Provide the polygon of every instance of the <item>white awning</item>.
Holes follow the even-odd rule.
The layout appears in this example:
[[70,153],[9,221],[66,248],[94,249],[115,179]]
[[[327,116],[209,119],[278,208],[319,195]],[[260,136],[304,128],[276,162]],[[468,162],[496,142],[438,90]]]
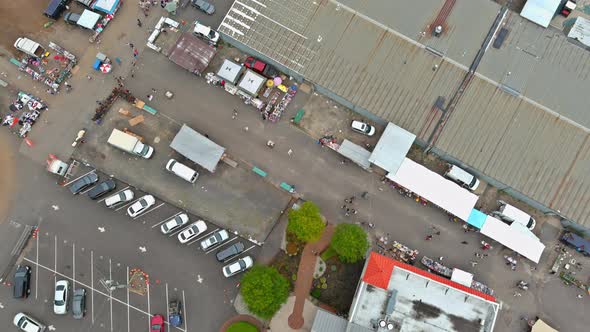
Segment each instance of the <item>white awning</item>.
[[518,228],[510,226],[503,222],[491,216],[488,216],[480,232],[485,235],[507,247],[534,262],[538,263],[544,250],[545,246],[534,234],[527,229],[522,227]]
[[389,173],[387,178],[406,188],[466,222],[467,221],[479,197],[453,182],[417,163],[407,158],[406,157],[395,174]]
[[367,150],[362,147],[351,142],[345,139],[339,147],[338,146],[337,152],[349,159],[363,168],[367,170],[370,169],[370,164],[368,159],[371,153]]
[[101,15],[92,11],[85,9],[77,22],[77,24],[83,27],[91,30],[96,26],[97,22],[101,19]]
[[415,135],[401,128],[390,122],[381,136],[370,157],[368,161],[391,173],[395,174],[406,156],[417,135]]
[[456,268],[454,268],[452,272],[451,279],[451,281],[453,281],[466,286],[471,287],[473,279],[473,274],[467,272]]
[[562,0],[528,0],[522,10],[520,14],[523,17],[533,22],[546,28],[548,27],[560,4]]

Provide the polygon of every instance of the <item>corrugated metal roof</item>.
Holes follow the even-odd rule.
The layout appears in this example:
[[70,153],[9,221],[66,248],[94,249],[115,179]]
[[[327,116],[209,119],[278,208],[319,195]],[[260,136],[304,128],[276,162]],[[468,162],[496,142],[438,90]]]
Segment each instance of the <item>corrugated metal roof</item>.
[[341,154],[345,157],[351,160],[363,168],[368,170],[370,167],[369,157],[372,153],[360,146],[351,142],[345,138],[342,143],[338,148],[337,152]]
[[[318,1],[300,0],[295,2],[262,0],[242,0],[235,2],[220,26],[220,31],[302,75],[312,82],[328,89],[348,101],[427,140],[442,111],[433,107],[438,97],[443,97],[446,104],[459,86],[470,63],[480,47],[500,7],[495,3],[485,0],[457,0],[446,22],[447,28],[439,40],[425,32],[443,5],[444,0],[405,1],[367,0]],[[583,171],[589,169],[587,136],[590,125],[590,94],[586,91],[590,83],[590,53],[575,45],[560,32],[540,27],[511,12],[501,27],[510,31],[500,49],[488,48],[478,68],[478,74],[468,87],[441,134],[437,147],[469,165],[545,205],[582,224],[590,224],[590,180]],[[442,58],[424,49],[429,45],[447,56]]]
[[216,49],[202,40],[187,31],[181,35],[176,44],[172,49],[170,53],[169,58],[171,61],[193,73],[200,74],[206,69],[209,63],[216,53]]
[[322,309],[318,309],[311,328],[311,332],[345,332],[347,325],[347,321],[340,317],[326,311]]
[[417,136],[390,122],[387,126],[370,156],[368,161],[382,168],[390,173],[395,174],[404,160],[408,152],[415,140]]

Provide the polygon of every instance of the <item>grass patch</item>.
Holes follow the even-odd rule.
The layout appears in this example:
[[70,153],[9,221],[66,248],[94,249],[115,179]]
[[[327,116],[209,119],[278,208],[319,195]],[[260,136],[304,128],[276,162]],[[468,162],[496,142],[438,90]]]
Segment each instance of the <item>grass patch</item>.
[[321,256],[322,260],[326,261],[331,258],[337,255],[336,251],[330,246],[321,254]]
[[255,326],[249,323],[245,322],[237,322],[232,324],[231,324],[226,331],[227,332],[259,332],[258,328]]

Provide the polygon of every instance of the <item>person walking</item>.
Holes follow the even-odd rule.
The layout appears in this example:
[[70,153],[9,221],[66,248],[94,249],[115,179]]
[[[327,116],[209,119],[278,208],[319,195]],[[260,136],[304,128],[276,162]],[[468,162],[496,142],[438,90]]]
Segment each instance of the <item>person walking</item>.
[[137,58],[138,54],[138,50],[136,49],[134,49],[133,52],[133,57],[136,58]]
[[138,27],[142,28],[140,27],[142,27],[142,23],[140,19],[138,17],[137,19],[137,23]]

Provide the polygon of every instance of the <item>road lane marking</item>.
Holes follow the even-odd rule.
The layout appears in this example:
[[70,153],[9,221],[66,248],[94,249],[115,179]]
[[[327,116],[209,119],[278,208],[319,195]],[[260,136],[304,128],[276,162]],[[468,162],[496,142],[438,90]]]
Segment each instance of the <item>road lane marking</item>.
[[133,220],[135,220],[140,217],[144,216],[152,212],[158,208],[165,204],[164,202],[159,205],[149,210],[147,210],[141,213],[135,217],[133,217]]
[[128,186],[124,188],[119,191],[107,196],[106,194],[105,197],[97,201],[97,203],[100,203],[107,199],[107,198],[118,194],[129,188],[129,186]]
[[94,268],[93,261],[93,252],[91,249],[91,285],[90,289],[92,290],[91,295],[91,310],[92,324],[94,324],[94,294],[93,279],[94,281],[93,274],[93,266]]
[[179,215],[183,213],[183,211],[181,211],[177,213],[151,226],[151,228],[154,228],[163,223],[174,218]]
[[[38,299],[38,280],[39,270],[38,266],[35,270],[35,299]],[[38,263],[39,259],[39,234],[37,234],[36,239],[36,260]]]
[[94,169],[82,175],[75,179],[65,183],[65,184],[62,185],[65,187],[72,183],[89,174],[92,173],[96,172],[96,169]]
[[[112,290],[109,288],[111,287],[110,285],[108,290],[109,292],[110,298],[109,303],[110,301],[110,328],[111,332],[113,331],[113,318],[112,299]],[[112,267],[111,260],[109,257],[109,282],[113,283],[112,282]]]
[[189,246],[200,240],[201,240],[214,233],[218,230],[220,229],[218,228],[214,230],[209,233],[202,236],[188,243],[187,242],[187,246]]

